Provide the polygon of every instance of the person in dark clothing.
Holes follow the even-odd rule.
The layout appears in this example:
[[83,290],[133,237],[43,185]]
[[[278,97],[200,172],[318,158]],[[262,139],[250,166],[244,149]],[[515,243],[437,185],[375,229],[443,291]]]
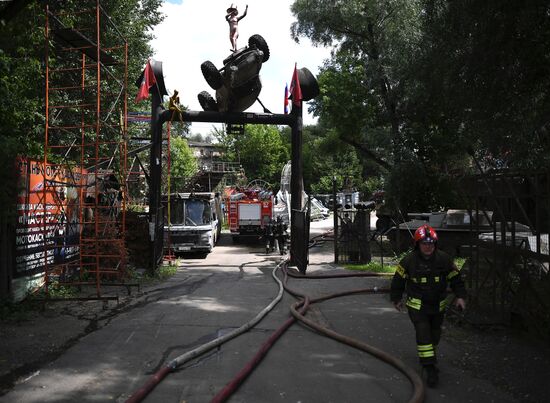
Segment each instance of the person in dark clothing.
[[286,222],[285,224],[281,216],[277,216],[276,221],[276,223],[275,228],[276,226],[275,234],[278,244],[280,254],[283,255],[285,252],[285,248],[287,233],[286,235],[287,226]]
[[271,218],[270,221],[265,225],[264,230],[264,240],[266,243],[266,254],[268,254],[274,250],[275,246],[275,233],[276,227],[275,223]]
[[434,229],[426,224],[417,229],[414,235],[415,249],[401,260],[391,283],[390,297],[396,309],[400,311],[404,308],[402,298],[406,291],[406,302],[409,316],[415,328],[418,356],[421,364],[426,373],[426,382],[429,387],[435,387],[439,381],[436,352],[436,348],[440,339],[443,320],[445,311],[449,302],[448,287],[452,290],[456,297],[454,304],[459,309],[465,309],[466,290],[459,271],[450,256],[444,252],[437,249],[438,236]]

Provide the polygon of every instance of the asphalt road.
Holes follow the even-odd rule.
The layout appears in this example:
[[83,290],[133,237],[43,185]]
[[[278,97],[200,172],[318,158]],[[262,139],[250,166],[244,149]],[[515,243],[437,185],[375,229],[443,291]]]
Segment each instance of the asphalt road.
[[[266,256],[261,245],[233,245],[227,235],[209,256],[182,260],[177,273],[156,290],[149,293],[131,309],[120,314],[106,325],[82,338],[62,355],[0,398],[0,402],[93,402],[124,401],[146,381],[150,375],[171,359],[233,330],[251,319],[275,298],[279,287],[270,274],[281,257],[275,254]],[[407,402],[413,390],[407,379],[395,369],[369,355],[322,336],[299,324],[294,324],[277,342],[259,366],[230,399],[229,402],[336,402]],[[281,302],[253,329],[192,361],[167,376],[143,401],[150,402],[199,403],[210,401],[252,357],[262,343],[290,316],[289,307],[296,299],[286,293]],[[373,345],[394,355],[418,371],[413,329],[406,314],[395,312],[386,294],[349,296],[314,305],[307,316],[334,330]],[[450,364],[459,352],[444,340],[440,346],[441,383],[438,389],[427,389],[426,402],[511,402],[515,401],[485,381],[473,377]],[[387,285],[388,279],[347,278],[324,280],[291,279],[291,286],[313,296],[366,287]],[[331,245],[311,249],[308,274],[337,272],[343,270],[333,265]],[[312,223],[312,236],[331,227],[331,220]]]

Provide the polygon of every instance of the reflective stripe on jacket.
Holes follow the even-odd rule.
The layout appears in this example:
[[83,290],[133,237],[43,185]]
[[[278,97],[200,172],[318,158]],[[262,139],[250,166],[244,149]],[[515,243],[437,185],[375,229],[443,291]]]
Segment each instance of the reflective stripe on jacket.
[[436,312],[445,310],[447,303],[447,289],[449,285],[457,297],[466,298],[466,291],[459,270],[454,264],[451,257],[445,252],[436,249],[432,255],[427,259],[416,250],[407,255],[398,265],[396,272],[392,280],[390,297],[393,302],[400,301],[404,291],[407,295],[406,305],[412,309]]

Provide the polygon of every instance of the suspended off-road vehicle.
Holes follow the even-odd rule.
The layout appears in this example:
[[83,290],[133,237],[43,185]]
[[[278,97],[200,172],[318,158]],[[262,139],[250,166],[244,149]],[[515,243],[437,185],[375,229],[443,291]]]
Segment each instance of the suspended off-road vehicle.
[[247,46],[236,51],[224,60],[224,65],[219,71],[211,61],[207,61],[201,64],[201,68],[204,78],[212,89],[217,90],[215,99],[206,91],[199,93],[198,98],[201,107],[206,111],[235,112],[242,112],[251,106],[257,99],[262,87],[259,75],[262,64],[268,60],[270,55],[268,45],[261,35],[254,35],[249,38]]

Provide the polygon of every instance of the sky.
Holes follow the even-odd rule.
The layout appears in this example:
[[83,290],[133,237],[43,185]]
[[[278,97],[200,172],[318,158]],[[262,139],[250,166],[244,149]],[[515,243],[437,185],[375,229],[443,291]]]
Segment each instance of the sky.
[[[153,59],[162,62],[166,87],[170,95],[178,89],[181,104],[198,111],[202,110],[197,99],[198,93],[206,90],[215,97],[215,91],[210,88],[202,76],[200,65],[207,60],[212,61],[218,68],[222,67],[224,59],[230,54],[229,27],[225,19],[226,11],[232,2],[225,0],[165,0],[161,12],[167,17],[153,31],[155,38],[151,43],[153,50]],[[266,41],[270,50],[270,59],[264,63],[260,72],[263,87],[259,98],[272,113],[283,113],[284,92],[285,84],[289,85],[296,62],[298,68],[306,67],[316,76],[324,60],[330,57],[330,48],[314,47],[307,38],[301,38],[299,45],[290,38],[290,25],[295,20],[290,10],[293,0],[279,0],[271,2],[264,0],[249,0],[235,3],[239,11],[239,16],[244,12],[245,6],[249,6],[247,16],[239,22],[239,38],[237,42],[238,49],[247,45],[249,36],[260,34]],[[212,130],[213,123],[192,123],[191,133],[207,134]],[[304,109],[304,124],[315,124],[315,118],[307,112],[307,105]],[[257,101],[248,111],[263,112],[261,105]]]

